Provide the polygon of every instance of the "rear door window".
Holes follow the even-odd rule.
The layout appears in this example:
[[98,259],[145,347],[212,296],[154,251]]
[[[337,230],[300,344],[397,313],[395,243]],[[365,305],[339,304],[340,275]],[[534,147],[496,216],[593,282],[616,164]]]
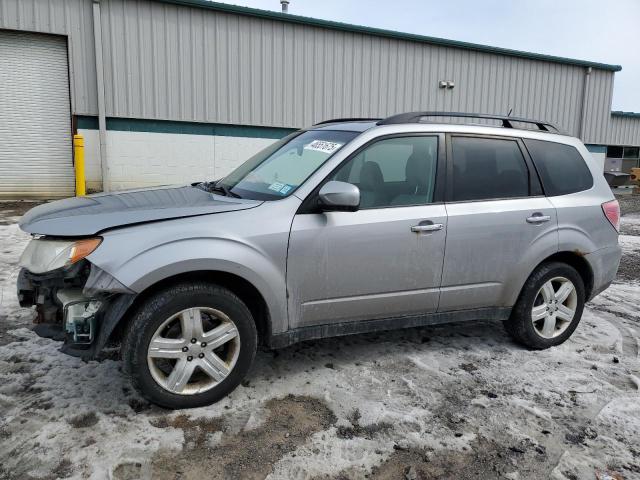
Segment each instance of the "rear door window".
[[546,195],[551,196],[564,195],[590,189],[593,185],[593,178],[582,156],[574,146],[540,140],[524,139],[526,147],[530,154],[541,179]]
[[492,138],[485,138],[458,136],[452,136],[452,184],[451,201],[467,201],[525,197],[529,195],[529,172],[524,157],[516,140]]

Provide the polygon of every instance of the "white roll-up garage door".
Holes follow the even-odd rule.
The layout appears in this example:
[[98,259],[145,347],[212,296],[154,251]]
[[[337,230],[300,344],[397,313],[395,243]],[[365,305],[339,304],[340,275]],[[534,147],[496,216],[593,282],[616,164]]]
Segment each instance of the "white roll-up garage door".
[[51,198],[72,196],[74,192],[74,174],[73,170],[67,50],[66,38],[48,35],[0,31],[0,198],[23,198],[36,197]]

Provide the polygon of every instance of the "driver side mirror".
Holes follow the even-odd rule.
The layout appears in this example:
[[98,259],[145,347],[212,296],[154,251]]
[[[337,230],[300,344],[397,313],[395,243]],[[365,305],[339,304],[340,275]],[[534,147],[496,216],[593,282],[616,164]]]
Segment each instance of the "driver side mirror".
[[322,211],[358,211],[360,203],[360,192],[358,187],[349,183],[338,181],[328,181],[320,190],[318,204]]

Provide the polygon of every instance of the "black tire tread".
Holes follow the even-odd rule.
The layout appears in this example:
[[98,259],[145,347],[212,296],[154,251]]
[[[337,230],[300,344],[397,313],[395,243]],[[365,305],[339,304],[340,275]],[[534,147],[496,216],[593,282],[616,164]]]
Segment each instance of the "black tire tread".
[[[576,329],[581,319],[585,301],[585,290],[584,283],[579,273],[570,265],[560,262],[546,262],[539,266],[530,276],[525,283],[517,301],[513,308],[509,319],[503,323],[505,329],[510,336],[519,343],[534,350],[546,349],[560,344],[567,340]],[[561,275],[567,277],[573,282],[578,294],[578,305],[574,319],[571,324],[563,334],[553,339],[546,339],[536,334],[531,325],[530,312],[538,290],[548,276],[550,278],[557,275]]]
[[[151,295],[134,313],[124,332],[121,348],[124,372],[135,389],[146,399],[156,404],[169,408],[190,408],[202,406],[214,403],[230,393],[240,382],[253,362],[257,347],[257,331],[254,320],[248,308],[240,298],[228,289],[213,283],[199,281],[171,285]],[[222,383],[211,390],[202,394],[191,396],[179,396],[163,390],[156,385],[158,391],[150,391],[144,381],[143,373],[147,368],[146,364],[140,366],[138,351],[142,344],[147,328],[157,313],[168,306],[177,296],[204,294],[213,298],[223,299],[233,303],[241,311],[253,338],[242,338],[243,348],[245,352],[250,354],[249,358],[244,358],[243,365],[239,365],[243,354],[243,349],[234,370]],[[228,377],[233,377],[239,367],[243,370],[235,381],[227,382]],[[234,318],[235,323],[243,319]],[[248,350],[244,345],[248,344]]]

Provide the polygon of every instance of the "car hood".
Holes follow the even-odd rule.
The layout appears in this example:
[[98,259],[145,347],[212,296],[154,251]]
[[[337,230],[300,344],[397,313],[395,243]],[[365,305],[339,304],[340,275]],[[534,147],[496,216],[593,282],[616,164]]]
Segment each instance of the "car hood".
[[21,229],[29,233],[56,236],[82,236],[93,235],[111,228],[135,224],[247,209],[260,205],[260,201],[240,199],[216,195],[194,186],[169,186],[109,193],[97,194],[83,197],[75,197],[44,204],[30,210],[22,217],[19,224]]

